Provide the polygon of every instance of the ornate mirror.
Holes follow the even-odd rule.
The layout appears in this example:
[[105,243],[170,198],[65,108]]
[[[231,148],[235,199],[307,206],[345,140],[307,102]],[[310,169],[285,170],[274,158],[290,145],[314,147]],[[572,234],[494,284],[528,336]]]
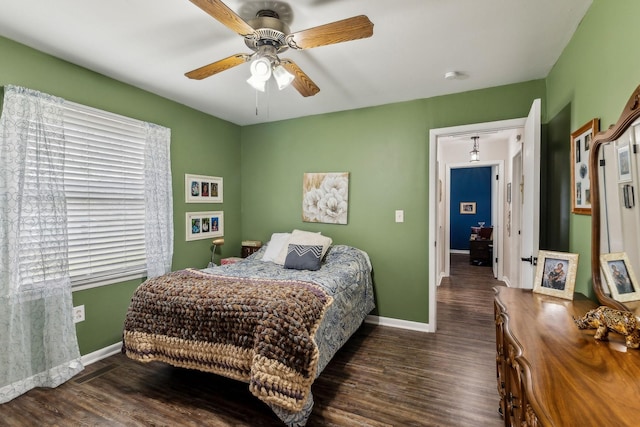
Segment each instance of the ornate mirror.
[[591,260],[593,289],[600,303],[617,309],[633,311],[640,316],[640,286],[634,273],[640,273],[640,152],[640,86],[637,87],[627,103],[618,121],[607,130],[599,133],[593,138],[589,162],[592,211],[592,247]]

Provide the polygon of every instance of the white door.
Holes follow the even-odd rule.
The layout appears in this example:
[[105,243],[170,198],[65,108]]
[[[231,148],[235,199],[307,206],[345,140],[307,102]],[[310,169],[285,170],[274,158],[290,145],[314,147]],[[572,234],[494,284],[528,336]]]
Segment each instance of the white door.
[[[492,168],[492,189],[491,193],[492,205],[492,216],[494,228],[493,237],[492,236],[494,242],[492,256],[492,263],[493,277],[498,279],[498,263],[495,259],[499,259],[499,263],[504,263],[504,261],[501,254],[502,250],[501,246],[502,240],[499,236],[502,236],[503,213],[500,208],[503,206],[502,197],[498,197],[504,192],[500,191],[503,187],[502,181],[504,178],[500,167],[495,164]],[[500,217],[500,221],[496,220]]]
[[541,103],[540,99],[536,99],[533,103],[525,124],[522,151],[523,199],[520,229],[521,233],[521,275],[519,288],[532,289],[536,270],[536,263],[539,246],[539,225],[540,175],[540,115]]

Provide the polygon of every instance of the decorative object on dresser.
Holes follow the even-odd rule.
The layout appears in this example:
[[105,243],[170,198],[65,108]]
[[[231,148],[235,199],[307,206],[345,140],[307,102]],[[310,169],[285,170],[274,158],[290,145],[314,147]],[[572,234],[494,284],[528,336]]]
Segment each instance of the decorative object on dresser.
[[223,178],[219,177],[185,174],[185,203],[223,203]]
[[215,237],[222,237],[224,234],[224,215],[222,211],[210,211],[206,212],[186,212],[186,241],[205,239]]
[[594,341],[592,329],[579,330],[573,320],[596,307],[596,303],[577,293],[572,301],[561,300],[522,289],[500,287],[494,289],[496,293],[494,302],[496,333],[496,364],[498,393],[505,426],[637,426],[640,403],[638,396],[638,379],[640,375],[640,352],[628,350],[622,337],[616,334],[611,334],[608,342]]
[[594,339],[603,341],[607,340],[609,331],[613,331],[625,336],[626,347],[635,349],[640,347],[640,332],[638,329],[638,321],[632,312],[616,310],[605,306],[601,306],[588,312],[580,318],[573,318],[579,329],[596,329]]
[[537,263],[536,275],[534,285],[534,292],[566,299],[573,299],[577,267],[579,254],[545,251],[539,251]]
[[304,222],[314,222],[334,224],[347,224],[348,216],[349,178],[349,172],[342,173],[304,173],[303,180],[303,199],[302,218]]
[[257,240],[243,240],[242,243],[241,258],[245,258],[258,251],[262,246],[262,242]]
[[572,193],[572,213],[579,214],[591,214],[591,192],[588,163],[592,137],[599,131],[599,119],[594,118],[571,134],[571,171]]
[[613,298],[618,301],[625,302],[640,300],[640,288],[628,257],[625,252],[603,254],[599,257],[603,274],[606,280]]

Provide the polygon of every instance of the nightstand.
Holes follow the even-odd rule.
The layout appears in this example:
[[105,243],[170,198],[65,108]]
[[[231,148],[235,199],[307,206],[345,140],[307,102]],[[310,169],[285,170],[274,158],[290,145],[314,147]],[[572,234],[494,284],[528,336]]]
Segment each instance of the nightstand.
[[242,258],[245,258],[256,252],[260,249],[262,245],[262,241],[248,240],[244,240],[246,241],[242,241],[242,247],[241,254]]

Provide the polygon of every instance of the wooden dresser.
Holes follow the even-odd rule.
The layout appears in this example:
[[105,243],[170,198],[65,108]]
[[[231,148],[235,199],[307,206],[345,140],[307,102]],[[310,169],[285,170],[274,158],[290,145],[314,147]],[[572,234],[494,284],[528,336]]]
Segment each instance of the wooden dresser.
[[500,408],[504,416],[505,426],[640,426],[640,350],[627,349],[621,336],[615,333],[610,333],[608,342],[597,341],[593,339],[594,330],[578,330],[571,317],[578,317],[598,305],[577,293],[573,301],[565,300],[533,293],[529,290],[495,287],[495,309],[498,389],[500,396]]

